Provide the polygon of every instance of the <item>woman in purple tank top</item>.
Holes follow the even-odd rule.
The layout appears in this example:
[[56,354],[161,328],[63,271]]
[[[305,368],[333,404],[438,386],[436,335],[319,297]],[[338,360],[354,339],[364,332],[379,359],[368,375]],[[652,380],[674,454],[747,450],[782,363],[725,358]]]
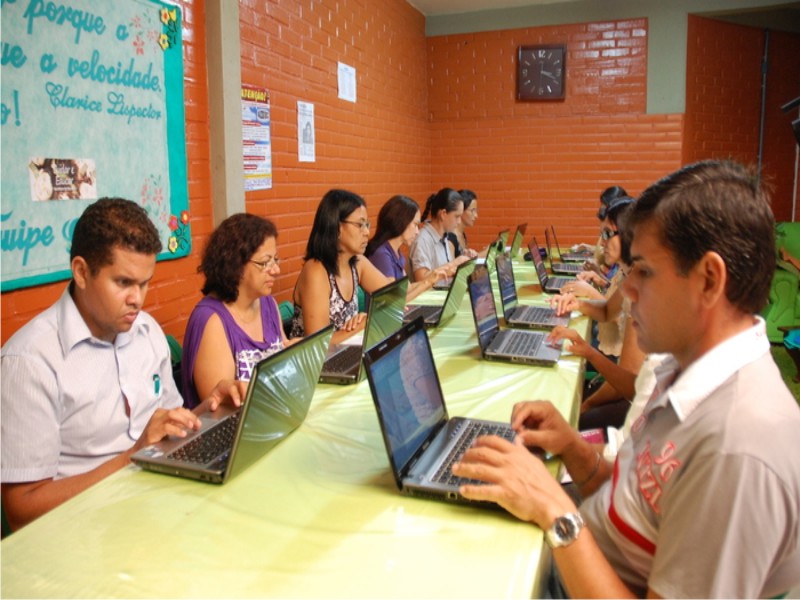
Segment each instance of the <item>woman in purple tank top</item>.
[[225,219],[211,235],[198,270],[205,275],[204,297],[193,310],[188,323],[183,345],[182,374],[182,390],[186,406],[193,407],[206,397],[221,379],[249,380],[255,365],[262,359],[282,349],[287,342],[276,301],[270,294],[280,270],[277,249],[277,229],[271,221],[255,215],[240,213]]

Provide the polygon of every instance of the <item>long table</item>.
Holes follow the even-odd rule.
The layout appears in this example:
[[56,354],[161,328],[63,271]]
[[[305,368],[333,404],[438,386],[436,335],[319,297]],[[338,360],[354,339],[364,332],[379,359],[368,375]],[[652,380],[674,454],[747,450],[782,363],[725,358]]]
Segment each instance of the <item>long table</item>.
[[[400,496],[391,475],[367,381],[351,386],[318,385],[304,425],[263,459],[223,487],[125,468],[2,541],[2,593],[3,597],[385,598],[524,598],[540,596],[550,557],[539,528],[519,521],[503,511]],[[553,369],[483,361],[480,357],[467,297],[457,316],[442,328],[429,332],[449,414],[507,421],[514,403],[526,399],[550,399],[575,423],[584,365],[577,357],[564,357]],[[529,263],[515,263],[521,300],[542,298]],[[586,336],[588,320],[579,317],[571,324]],[[444,300],[444,292],[430,292],[421,300]]]

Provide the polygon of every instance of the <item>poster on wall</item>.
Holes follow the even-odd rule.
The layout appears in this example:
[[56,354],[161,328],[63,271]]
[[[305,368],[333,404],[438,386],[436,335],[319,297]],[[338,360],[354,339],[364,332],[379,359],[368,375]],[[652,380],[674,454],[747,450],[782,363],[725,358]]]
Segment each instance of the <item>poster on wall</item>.
[[242,108],[242,132],[244,176],[244,191],[249,191],[272,188],[271,138],[270,133],[270,99],[268,90],[249,86],[242,86],[241,96]]
[[161,234],[164,249],[158,259],[186,256],[190,250],[187,173],[184,122],[182,37],[180,8],[157,0],[131,0],[112,2],[105,0],[69,0],[65,2],[45,2],[41,0],[1,0],[0,17],[2,24],[2,78],[0,124],[2,163],[0,223],[2,227],[2,292],[68,278],[70,242],[76,220],[88,205],[101,197],[124,197],[142,205]]
[[297,101],[297,117],[298,155],[299,162],[315,162],[315,134],[314,111],[314,104],[301,101]]

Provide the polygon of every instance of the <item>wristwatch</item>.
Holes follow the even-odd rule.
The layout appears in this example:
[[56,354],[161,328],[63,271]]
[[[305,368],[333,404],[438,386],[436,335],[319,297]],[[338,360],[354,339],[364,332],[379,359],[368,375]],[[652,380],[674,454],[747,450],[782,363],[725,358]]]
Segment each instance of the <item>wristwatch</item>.
[[580,514],[576,513],[569,513],[557,518],[549,529],[545,533],[545,540],[551,548],[557,548],[567,546],[575,541],[585,524]]

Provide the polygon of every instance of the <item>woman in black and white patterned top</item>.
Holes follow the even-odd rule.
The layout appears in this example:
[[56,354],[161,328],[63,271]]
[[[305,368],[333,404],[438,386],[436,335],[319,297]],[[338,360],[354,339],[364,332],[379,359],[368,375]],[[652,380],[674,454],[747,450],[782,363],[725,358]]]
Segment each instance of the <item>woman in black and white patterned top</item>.
[[290,337],[303,337],[333,323],[335,331],[332,342],[337,343],[364,327],[365,314],[358,312],[357,292],[359,285],[369,294],[392,281],[362,256],[368,243],[370,226],[365,201],[358,195],[349,191],[333,189],[326,193],[318,207],[308,242],[305,260],[293,292],[294,311]]

